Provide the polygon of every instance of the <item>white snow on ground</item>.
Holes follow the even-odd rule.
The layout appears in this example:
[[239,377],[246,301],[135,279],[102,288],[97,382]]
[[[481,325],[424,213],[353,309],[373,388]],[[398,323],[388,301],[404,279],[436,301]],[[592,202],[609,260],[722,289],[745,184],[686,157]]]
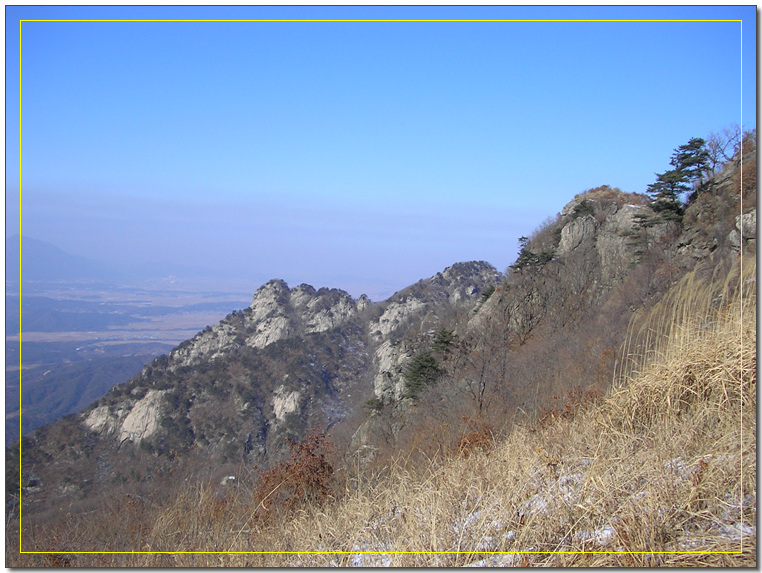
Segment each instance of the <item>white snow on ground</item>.
[[355,567],[390,567],[392,563],[392,559],[390,555],[383,553],[371,553],[365,552],[369,550],[365,547],[354,546],[352,550],[358,552],[351,557],[350,566]]
[[579,532],[575,535],[575,539],[584,542],[590,541],[601,547],[605,547],[609,545],[616,536],[616,531],[612,526],[608,525],[602,528],[592,532],[584,531]]
[[[517,535],[513,529],[508,529],[512,521],[499,499],[484,500],[480,497],[462,501],[463,516],[450,524],[450,531],[460,540],[461,550],[486,553],[504,551],[469,563],[464,567],[521,567],[524,562],[523,552],[537,551],[536,547],[515,547]],[[537,488],[535,493],[521,503],[518,518],[527,523],[531,523],[533,515],[542,515],[583,502],[586,479],[583,472],[588,464],[582,463],[551,474],[539,470],[531,476]],[[724,509],[721,516],[707,531],[688,533],[678,544],[681,550],[692,551],[705,547],[719,536],[735,543],[743,538],[756,537],[756,526],[742,522],[743,507],[756,504],[755,496],[746,495],[742,502],[729,493],[719,503]],[[625,551],[624,547],[617,544],[617,521],[615,517],[611,522],[591,531],[585,530],[574,532],[564,539],[558,539],[559,547],[572,539],[591,551]],[[393,553],[389,545],[382,541],[370,541],[355,544],[346,565],[354,567],[392,567]],[[695,478],[710,463],[725,461],[723,456],[706,456],[691,463],[680,457],[665,462],[663,467],[672,476],[675,486]],[[383,537],[383,531],[394,529],[394,520],[403,515],[403,510],[395,507],[367,525],[375,538]],[[651,495],[646,483],[639,483],[631,499],[639,500]],[[428,523],[431,517],[427,509],[415,508],[413,517],[423,524]],[[440,556],[432,554],[432,567],[437,565]],[[467,507],[477,508],[468,512]]]
[[466,565],[463,567],[511,567],[519,565],[522,559],[522,555],[519,553],[506,553],[504,554],[495,555]]

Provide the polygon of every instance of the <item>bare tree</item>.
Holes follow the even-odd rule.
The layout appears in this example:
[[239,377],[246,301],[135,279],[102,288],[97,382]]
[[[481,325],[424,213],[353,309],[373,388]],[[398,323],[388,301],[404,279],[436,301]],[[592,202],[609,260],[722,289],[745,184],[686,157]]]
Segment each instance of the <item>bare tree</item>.
[[743,132],[740,125],[736,124],[725,128],[720,133],[711,133],[706,140],[706,146],[709,156],[709,162],[710,176],[716,175],[722,168],[727,163],[733,158],[740,148],[742,140]]
[[468,339],[459,344],[458,353],[458,370],[452,373],[463,392],[468,398],[478,419],[483,419],[488,413],[493,403],[504,393],[510,360],[510,353],[515,345],[516,337],[504,313],[494,312],[486,315],[471,329]]
[[533,266],[524,269],[514,274],[514,278],[506,289],[504,312],[507,323],[516,335],[519,345],[525,344],[547,313],[547,274],[541,266]]

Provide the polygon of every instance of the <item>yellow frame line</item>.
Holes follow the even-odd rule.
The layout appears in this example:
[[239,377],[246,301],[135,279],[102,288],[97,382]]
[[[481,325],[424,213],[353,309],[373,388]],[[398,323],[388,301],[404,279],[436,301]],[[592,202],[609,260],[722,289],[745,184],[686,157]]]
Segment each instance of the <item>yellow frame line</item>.
[[[741,174],[740,178],[741,198],[740,202],[741,218],[740,241],[741,255],[740,260],[741,322],[741,394],[743,397],[743,361],[744,357],[743,352],[743,333],[744,329],[743,320],[744,283],[743,266],[743,194],[743,140],[744,136],[743,119],[743,22],[741,22],[741,111],[741,127],[740,156],[740,166]],[[743,483],[744,485],[743,475],[743,399],[741,399],[741,415],[740,448],[741,452],[740,461],[741,490],[740,493],[742,509],[741,520],[742,525],[741,530],[741,545],[743,548],[743,538],[744,534],[743,527]]]

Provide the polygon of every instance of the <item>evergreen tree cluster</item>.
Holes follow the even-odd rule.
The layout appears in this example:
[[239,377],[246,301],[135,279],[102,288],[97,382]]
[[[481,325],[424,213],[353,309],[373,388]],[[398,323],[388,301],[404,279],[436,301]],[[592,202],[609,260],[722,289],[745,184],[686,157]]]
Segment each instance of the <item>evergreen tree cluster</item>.
[[443,372],[431,352],[426,351],[415,356],[412,361],[405,375],[406,383],[406,391],[403,397],[415,399],[426,386],[436,381]]
[[528,248],[529,238],[525,236],[523,236],[518,239],[520,250],[516,262],[509,267],[517,271],[527,267],[541,266],[553,260],[554,252],[544,250],[540,252],[534,252]]
[[687,195],[693,190],[695,194],[700,188],[704,174],[708,172],[710,159],[705,140],[701,138],[691,138],[688,143],[676,148],[670,160],[671,169],[657,175],[657,181],[648,186],[646,193],[652,198],[651,207],[663,221],[674,221],[680,225],[684,211],[684,202],[682,197]]

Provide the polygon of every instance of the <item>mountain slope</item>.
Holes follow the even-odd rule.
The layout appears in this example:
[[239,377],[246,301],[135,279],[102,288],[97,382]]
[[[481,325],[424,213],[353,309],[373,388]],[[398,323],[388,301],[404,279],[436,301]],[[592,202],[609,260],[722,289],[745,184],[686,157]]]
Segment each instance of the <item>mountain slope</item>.
[[[80,566],[243,566],[247,567],[348,566],[501,566],[756,566],[756,301],[754,260],[750,258],[723,274],[701,267],[678,282],[654,308],[634,320],[626,355],[633,361],[618,375],[616,388],[605,399],[573,394],[563,410],[517,425],[500,440],[470,441],[451,455],[430,457],[424,466],[414,467],[405,451],[384,466],[364,467],[343,482],[337,474],[328,503],[305,502],[292,514],[259,503],[246,486],[235,481],[178,484],[166,499],[153,492],[137,495],[113,488],[114,501],[103,514],[69,515],[64,528],[51,525],[22,530],[22,540],[58,554],[11,556],[10,562],[34,566],[68,563]],[[71,554],[74,549],[98,550],[104,546],[123,555]],[[136,546],[149,554],[129,553]],[[157,552],[179,552],[171,557]],[[208,550],[215,555],[192,554]]]
[[[137,354],[109,356],[51,365],[46,364],[29,367],[17,372],[9,371],[6,377],[6,446],[18,442],[20,436],[28,433],[38,427],[55,420],[67,414],[81,411],[117,384],[127,379],[142,368],[155,354]],[[23,412],[19,418],[19,404],[23,404]],[[19,386],[22,390],[19,397]]]
[[686,208],[684,227],[657,218],[646,226],[640,222],[655,216],[646,197],[603,186],[578,195],[556,217],[521,242],[518,258],[505,278],[487,263],[460,263],[399,292],[382,303],[353,299],[342,291],[299,286],[292,289],[282,281],[273,280],[255,292],[250,306],[227,317],[148,365],[139,376],[119,386],[79,415],[41,429],[21,443],[22,510],[41,515],[67,505],[81,512],[106,499],[116,486],[134,492],[159,491],[170,497],[183,480],[257,479],[251,467],[276,468],[312,429],[331,432],[344,457],[360,468],[386,463],[396,451],[407,452],[422,463],[457,449],[471,431],[483,437],[508,431],[523,419],[564,411],[564,395],[599,395],[610,388],[633,315],[653,308],[684,275],[700,267],[702,273],[726,274],[739,254],[755,251],[754,236],[733,234],[756,209],[738,215],[741,171],[731,165],[730,172]]
[[154,480],[175,465],[177,459],[206,461],[220,475],[241,464],[270,466],[288,453],[287,439],[301,439],[312,427],[325,431],[362,416],[362,404],[372,396],[376,349],[394,337],[472,304],[484,289],[494,285],[499,273],[487,263],[461,263],[398,293],[383,303],[373,304],[365,297],[355,300],[343,291],[300,285],[292,289],[281,280],[272,280],[256,291],[248,308],[234,312],[146,366],[140,375],[116,387],[77,417],[41,429],[22,443],[22,465],[31,464],[27,479],[36,484],[28,493],[39,501],[31,506],[39,510],[62,503],[80,503],[108,490],[114,482]]

